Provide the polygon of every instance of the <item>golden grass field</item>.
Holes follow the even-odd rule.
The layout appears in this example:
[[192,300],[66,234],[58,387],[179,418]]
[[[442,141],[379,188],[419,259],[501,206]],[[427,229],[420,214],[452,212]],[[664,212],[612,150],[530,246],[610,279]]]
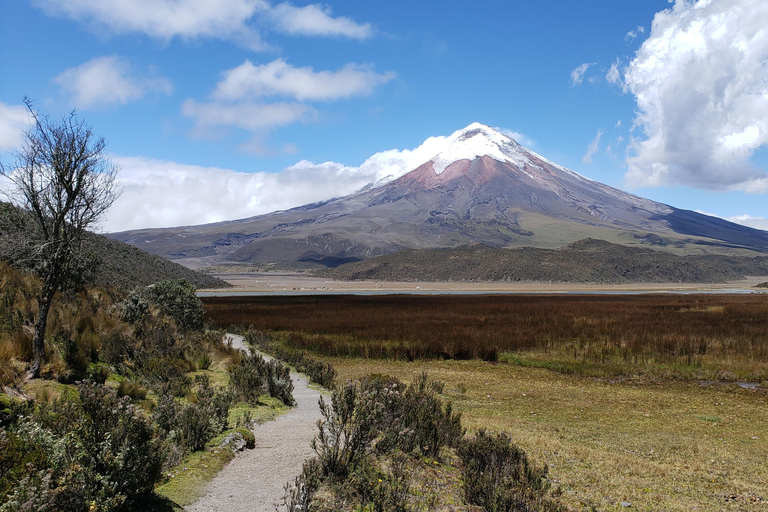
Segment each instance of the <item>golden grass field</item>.
[[575,510],[628,510],[623,504],[631,503],[632,510],[688,510],[709,511],[732,510],[768,510],[768,498],[768,394],[765,389],[751,391],[732,384],[617,382],[559,374],[550,370],[476,361],[390,361],[353,358],[323,358],[337,367],[340,381],[362,377],[370,373],[384,373],[408,381],[424,370],[432,377],[446,382],[446,395],[464,415],[465,424],[471,429],[482,427],[510,432],[515,440],[538,464],[548,464],[553,487],[561,487],[563,503]]

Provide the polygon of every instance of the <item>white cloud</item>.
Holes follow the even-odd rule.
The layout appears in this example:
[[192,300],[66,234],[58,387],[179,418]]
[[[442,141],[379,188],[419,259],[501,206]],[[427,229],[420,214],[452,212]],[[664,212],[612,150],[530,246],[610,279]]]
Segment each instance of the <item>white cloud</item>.
[[759,217],[755,217],[747,214],[725,218],[725,219],[735,223],[741,224],[746,226],[768,231],[768,218]]
[[599,148],[600,140],[603,134],[603,130],[599,129],[595,137],[589,145],[587,152],[582,158],[583,163],[592,163],[592,158],[594,154]]
[[83,109],[106,106],[113,104],[124,104],[141,98],[151,92],[160,92],[166,94],[172,94],[173,86],[170,81],[164,78],[155,76],[140,76],[133,74],[129,62],[116,56],[95,58],[81,65],[66,69],[53,80],[72,96],[73,101],[76,106]]
[[209,168],[137,157],[112,157],[121,167],[119,178],[124,192],[108,212],[102,230],[111,232],[148,227],[167,227],[198,224],[244,218],[350,194],[367,186],[383,184],[399,177],[423,164],[445,149],[447,137],[431,137],[414,150],[392,150],[376,153],[358,167],[348,166],[335,162],[315,163],[303,160],[279,172],[273,173],[260,172],[246,173],[220,168]]
[[359,24],[346,17],[331,18],[331,11],[330,7],[319,4],[308,5],[304,7],[296,7],[286,2],[277,5],[271,9],[271,16],[277,23],[278,29],[288,34],[295,35],[320,36],[340,36],[363,40],[372,35],[372,27],[368,24]]
[[239,66],[225,72],[223,80],[218,83],[212,97],[218,100],[239,100],[250,97],[262,97],[276,95],[293,97],[301,101],[308,100],[330,100],[371,94],[377,85],[388,82],[397,76],[392,72],[381,74],[376,73],[371,65],[347,64],[337,71],[315,71],[310,67],[295,68],[282,59],[278,59],[269,63],[256,66],[247,60]]
[[587,71],[595,63],[584,63],[572,70],[571,75],[571,86],[575,86],[581,84]]
[[676,0],[674,6],[655,15],[650,34],[624,72],[624,88],[635,96],[637,104],[635,126],[642,128],[644,137],[632,140],[632,154],[627,160],[629,168],[626,178],[630,186],[658,186],[676,183],[711,189],[735,189],[756,192],[768,192],[768,177],[765,171],[756,169],[749,161],[755,151],[768,143],[768,81],[765,76],[768,65],[768,3],[762,0],[712,0],[695,2]]
[[23,141],[23,132],[31,122],[31,118],[25,106],[21,105],[10,105],[0,102],[0,152],[8,151],[20,147]]
[[708,212],[700,210],[696,210],[697,213],[726,220],[734,223],[762,230],[768,230],[768,218],[759,217],[755,217],[748,214],[739,215],[728,217],[724,217]]
[[606,75],[606,80],[610,83],[616,85],[621,83],[621,74],[619,70],[619,60],[617,59],[611,66],[609,70]]
[[209,128],[232,126],[251,131],[257,131],[292,124],[299,121],[310,121],[316,118],[317,113],[315,109],[310,106],[299,103],[279,103],[265,104],[249,102],[235,103],[199,103],[191,99],[186,99],[182,105],[182,114],[195,120],[197,135],[206,135]]
[[504,135],[513,139],[517,142],[525,146],[531,147],[535,145],[534,141],[526,135],[522,133],[504,128],[500,127],[496,127],[495,130]]
[[[281,59],[256,67],[248,59],[241,65],[224,72],[223,77],[211,94],[212,101],[201,103],[189,98],[182,105],[182,115],[196,120],[195,134],[207,135],[211,128],[232,126],[251,131],[265,130],[298,122],[310,122],[318,118],[318,110],[305,102],[313,100],[331,100],[371,94],[377,85],[388,82],[395,77],[395,73],[376,74],[370,65],[347,64],[337,71],[314,71],[311,67],[295,68]],[[257,139],[243,147],[257,154],[268,152]],[[271,96],[284,96],[294,98],[300,102],[266,102],[266,98]]]
[[628,42],[633,40],[639,36],[640,35],[644,34],[645,30],[644,26],[637,26],[635,30],[630,31],[625,35],[624,40]]
[[203,37],[233,41],[253,50],[265,50],[269,47],[262,39],[261,35],[254,27],[259,25],[293,35],[312,36],[333,36],[365,39],[373,33],[370,25],[357,23],[346,17],[331,17],[329,8],[314,5],[298,8],[286,3],[273,6],[265,0],[127,0],[114,1],[94,0],[33,0],[36,4],[49,14],[66,17],[79,21],[107,34],[143,33],[151,37],[167,40],[177,37],[191,39]]

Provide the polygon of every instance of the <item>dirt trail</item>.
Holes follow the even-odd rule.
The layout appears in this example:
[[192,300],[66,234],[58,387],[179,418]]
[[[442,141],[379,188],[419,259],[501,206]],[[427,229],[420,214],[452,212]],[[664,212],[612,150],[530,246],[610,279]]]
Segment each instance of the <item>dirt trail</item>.
[[[297,405],[287,413],[254,429],[256,441],[255,448],[238,454],[217,476],[210,484],[205,496],[185,509],[189,512],[206,512],[210,511],[233,512],[241,511],[256,512],[274,512],[276,503],[283,497],[285,482],[292,481],[301,472],[303,461],[315,454],[309,445],[316,432],[316,423],[320,416],[318,405],[320,392],[307,386],[307,378],[302,374],[290,373],[294,383],[294,397]],[[233,340],[233,346],[247,350],[242,337],[228,334]]]

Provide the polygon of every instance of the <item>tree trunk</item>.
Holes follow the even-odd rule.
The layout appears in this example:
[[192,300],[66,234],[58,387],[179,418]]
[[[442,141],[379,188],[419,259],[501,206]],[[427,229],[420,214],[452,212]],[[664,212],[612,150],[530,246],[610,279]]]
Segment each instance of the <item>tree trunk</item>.
[[54,294],[42,291],[38,299],[38,318],[35,326],[35,330],[32,343],[33,355],[33,360],[27,375],[28,378],[38,378],[42,364],[45,359],[45,334],[47,326],[47,319]]

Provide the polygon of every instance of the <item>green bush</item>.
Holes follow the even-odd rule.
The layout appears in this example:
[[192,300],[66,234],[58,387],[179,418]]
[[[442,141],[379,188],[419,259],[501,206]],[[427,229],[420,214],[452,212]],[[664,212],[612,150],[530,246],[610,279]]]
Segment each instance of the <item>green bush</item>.
[[318,433],[312,441],[312,448],[317,454],[323,476],[333,480],[344,479],[361,464],[372,450],[372,442],[378,436],[382,409],[381,403],[377,402],[371,394],[367,393],[359,383],[349,383],[334,390],[329,405],[321,395],[319,403],[322,418],[318,422]]
[[117,390],[117,395],[121,398],[126,396],[132,400],[142,400],[146,398],[148,390],[139,384],[128,380],[124,380],[119,383]]
[[506,433],[493,434],[481,429],[474,436],[464,439],[459,445],[458,453],[464,467],[463,474],[465,498],[468,503],[480,506],[489,512],[511,512],[556,511],[561,509],[558,505],[544,498],[548,487],[546,466],[537,469],[531,465],[525,453],[512,443],[510,436]]
[[178,434],[181,445],[189,451],[197,451],[205,447],[206,443],[222,432],[227,428],[229,409],[232,402],[232,395],[228,392],[222,392],[210,386],[208,375],[198,375],[195,379],[198,387],[196,391],[195,402],[189,404],[182,408],[176,405],[170,397],[163,398],[158,405],[155,417],[161,429],[167,432],[174,431]]
[[178,327],[185,331],[202,329],[203,325],[204,308],[201,300],[196,296],[195,287],[185,280],[166,280],[156,283],[148,288],[150,296],[163,312],[174,319]]
[[[389,419],[381,449],[387,449],[390,444],[407,453],[415,451],[426,457],[438,458],[441,446],[456,447],[464,434],[464,430],[461,424],[461,414],[453,412],[451,402],[444,404],[437,395],[443,391],[443,384],[438,381],[430,381],[426,373],[422,374],[404,390],[400,400],[392,402],[397,406],[390,413]],[[395,390],[405,387],[396,381],[390,384]]]
[[[155,483],[159,481],[166,453],[152,423],[132,406],[128,398],[118,398],[115,392],[108,387],[88,381],[78,383],[78,397],[70,397],[65,394],[50,405],[41,405],[33,415],[22,420],[15,428],[16,443],[30,453],[22,474],[11,491],[0,497],[3,504],[0,510],[87,510],[91,507],[107,511],[132,509],[145,497],[152,493]],[[6,441],[12,438],[7,434]]]
[[239,362],[230,368],[229,389],[238,400],[246,402],[252,405],[257,405],[262,394],[267,393],[271,396],[279,399],[289,406],[295,403],[292,395],[293,385],[288,368],[276,360],[266,361],[260,354],[242,355]]
[[249,330],[245,335],[246,341],[252,345],[258,347],[264,351],[285,362],[294,366],[298,372],[304,373],[309,377],[311,382],[318,384],[328,389],[333,387],[337,372],[331,364],[314,359],[301,350],[291,348],[287,348],[275,342],[270,341],[268,337],[262,333],[257,331]]
[[88,371],[88,379],[99,384],[104,384],[108,378],[111,372],[110,367],[102,363],[98,363],[91,366]]

